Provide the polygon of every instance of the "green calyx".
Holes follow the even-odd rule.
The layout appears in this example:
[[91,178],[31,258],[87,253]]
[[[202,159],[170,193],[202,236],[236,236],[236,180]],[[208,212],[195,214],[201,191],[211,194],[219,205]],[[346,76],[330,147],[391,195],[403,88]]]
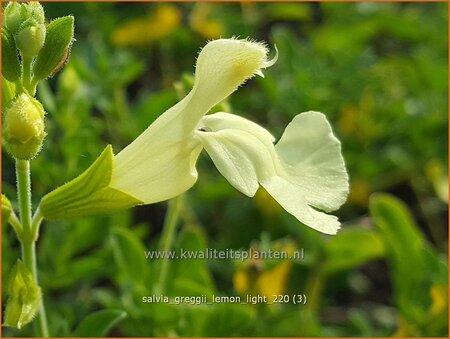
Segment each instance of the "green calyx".
[[84,172],[76,178],[44,196],[41,202],[40,207],[43,217],[50,220],[61,219],[66,219],[88,215],[112,212],[134,206],[143,202],[119,190],[109,187],[113,169],[114,155],[110,144],[105,149],[92,165]]
[[4,121],[4,137],[6,149],[14,158],[22,160],[29,160],[36,156],[40,150],[44,139],[46,135],[44,119],[45,112],[40,102],[26,93],[22,93],[16,97],[16,99],[11,102],[6,109]]
[[66,16],[54,20],[47,26],[44,46],[43,47],[37,56],[33,66],[34,80],[41,80],[53,75],[61,69],[67,61],[70,54],[70,47],[73,40],[74,32],[74,16]]
[[8,286],[8,290],[9,298],[6,306],[4,320],[4,326],[14,327],[19,329],[33,320],[38,311],[42,296],[40,287],[35,282],[31,273],[24,264],[18,259],[12,270]]

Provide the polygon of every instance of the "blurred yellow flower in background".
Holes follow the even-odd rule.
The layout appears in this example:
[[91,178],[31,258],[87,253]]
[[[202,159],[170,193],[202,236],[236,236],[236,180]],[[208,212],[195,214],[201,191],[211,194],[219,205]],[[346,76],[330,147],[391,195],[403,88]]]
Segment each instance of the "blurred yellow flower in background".
[[126,22],[113,32],[112,37],[112,42],[119,46],[143,46],[167,36],[173,32],[180,24],[181,16],[179,9],[171,5],[162,5],[157,7],[150,13],[144,17],[137,18]]
[[446,312],[446,311],[448,307],[448,285],[444,284],[437,284],[432,286],[430,292],[432,299],[432,304],[429,311],[431,317],[436,317],[440,315],[442,313]]
[[425,165],[425,172],[427,177],[432,183],[436,193],[439,198],[444,202],[448,202],[448,178],[446,166],[437,159],[430,159]]
[[209,19],[212,9],[211,5],[207,3],[197,3],[190,15],[189,20],[190,27],[196,32],[200,34],[204,37],[210,39],[215,39],[220,37],[224,33],[224,28],[221,22],[217,20]]
[[368,206],[369,196],[372,192],[368,182],[362,178],[353,178],[350,185],[351,189],[348,198],[348,203],[357,205],[362,206]]
[[274,268],[268,271],[263,273],[260,277],[258,283],[258,287],[260,294],[268,297],[272,297],[273,295],[284,294],[285,290],[286,290],[287,280],[292,264],[290,261],[284,261],[278,265]]
[[353,134],[357,134],[360,128],[358,118],[359,113],[358,108],[353,105],[347,104],[342,107],[341,112],[339,116],[339,125],[338,125],[340,133],[345,136],[350,136]]
[[[293,262],[291,259],[282,259],[275,263],[270,263],[270,260],[258,259],[247,259],[241,267],[238,267],[233,276],[233,282],[234,288],[238,294],[242,295],[251,294],[263,296],[267,296],[267,300],[272,300],[273,295],[284,294],[287,288],[287,283]],[[297,247],[291,242],[285,242],[280,246],[279,242],[273,250],[285,252],[290,256],[292,256]]]

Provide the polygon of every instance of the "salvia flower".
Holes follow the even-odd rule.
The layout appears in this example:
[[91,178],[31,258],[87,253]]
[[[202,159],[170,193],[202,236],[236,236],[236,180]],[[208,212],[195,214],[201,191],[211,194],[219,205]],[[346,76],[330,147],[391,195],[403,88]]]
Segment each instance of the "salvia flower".
[[[322,112],[308,112],[297,115],[289,125],[276,145],[274,137],[262,127],[244,118],[225,112],[205,115],[211,108],[226,98],[247,80],[273,64],[277,60],[268,60],[268,50],[264,44],[247,40],[221,39],[209,42],[202,50],[197,59],[194,86],[187,96],[164,113],[127,147],[113,157],[112,151],[104,151],[102,161],[108,164],[108,174],[102,178],[101,186],[90,188],[91,192],[104,191],[97,208],[92,208],[97,204],[87,195],[69,198],[70,187],[78,178],[44,197],[42,208],[45,217],[54,218],[83,214],[84,198],[88,202],[91,213],[104,212],[117,207],[117,201],[112,201],[118,194],[130,197],[135,201],[126,204],[123,200],[123,208],[132,204],[149,204],[169,199],[184,192],[194,185],[198,176],[195,164],[202,149],[206,150],[221,173],[235,188],[248,196],[253,196],[261,185],[290,213],[303,223],[324,233],[335,234],[340,226],[336,217],[325,213],[335,210],[343,204],[348,193],[348,178],[338,141],[333,134],[330,126]],[[65,196],[65,211],[55,202],[58,196]],[[95,177],[94,163],[82,176]],[[79,185],[89,186],[86,180]]]

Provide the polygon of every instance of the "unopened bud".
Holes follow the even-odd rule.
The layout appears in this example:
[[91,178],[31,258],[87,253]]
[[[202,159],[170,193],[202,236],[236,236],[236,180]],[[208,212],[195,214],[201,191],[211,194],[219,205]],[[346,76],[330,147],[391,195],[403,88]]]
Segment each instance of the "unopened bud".
[[38,23],[40,24],[44,24],[45,22],[45,13],[43,8],[41,4],[37,1],[31,1],[26,5],[28,5],[27,9],[28,15]]
[[45,16],[43,8],[40,3],[36,1],[32,1],[27,3],[22,3],[11,1],[6,7],[4,13],[4,17],[6,26],[11,33],[15,34],[19,32],[23,23],[28,20],[31,20],[33,25],[45,24]]
[[46,33],[46,28],[44,24],[30,25],[29,21],[26,21],[21,27],[15,37],[16,42],[17,46],[21,53],[23,59],[30,60],[39,53],[42,48],[44,44]]
[[13,101],[9,105],[6,110],[4,124],[4,134],[6,147],[8,151],[15,159],[28,160],[37,155],[41,148],[44,139],[46,135],[45,129],[44,118],[45,112],[40,102],[27,94],[22,93]]
[[10,32],[15,33],[17,32],[19,28],[23,21],[23,15],[22,17],[23,8],[23,4],[16,2],[12,1],[10,2],[9,2],[5,9],[4,14],[4,18],[7,29],[8,28]]
[[33,320],[33,319],[37,313],[42,296],[40,287],[36,283],[29,269],[28,269],[19,259],[13,268],[9,279],[8,290],[9,298],[6,306],[4,320],[4,326],[14,327],[19,329]]

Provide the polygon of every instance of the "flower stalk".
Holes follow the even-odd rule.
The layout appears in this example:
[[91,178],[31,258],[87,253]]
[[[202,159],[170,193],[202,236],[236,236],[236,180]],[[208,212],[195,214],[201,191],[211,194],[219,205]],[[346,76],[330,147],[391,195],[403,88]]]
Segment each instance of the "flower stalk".
[[[180,211],[182,207],[183,201],[183,195],[180,195],[169,201],[164,223],[163,228],[162,234],[159,246],[159,250],[163,253],[166,253],[171,250],[175,237]],[[164,256],[161,262],[158,281],[155,289],[157,293],[164,294],[164,288],[166,285],[167,276],[169,271],[169,261],[168,256]]]
[[35,94],[31,87],[31,66],[32,60],[23,58],[25,59],[22,59],[22,85],[31,95]]
[[[21,239],[22,258],[26,268],[32,273],[33,279],[38,285],[38,279],[35,244],[37,239],[37,231],[41,218],[38,211],[37,217],[32,224],[31,186],[30,171],[30,160],[16,160],[16,174],[19,205],[20,217],[20,221],[22,226]],[[39,312],[40,328],[39,335],[43,337],[49,337],[49,333],[45,307],[42,299],[40,299]]]

